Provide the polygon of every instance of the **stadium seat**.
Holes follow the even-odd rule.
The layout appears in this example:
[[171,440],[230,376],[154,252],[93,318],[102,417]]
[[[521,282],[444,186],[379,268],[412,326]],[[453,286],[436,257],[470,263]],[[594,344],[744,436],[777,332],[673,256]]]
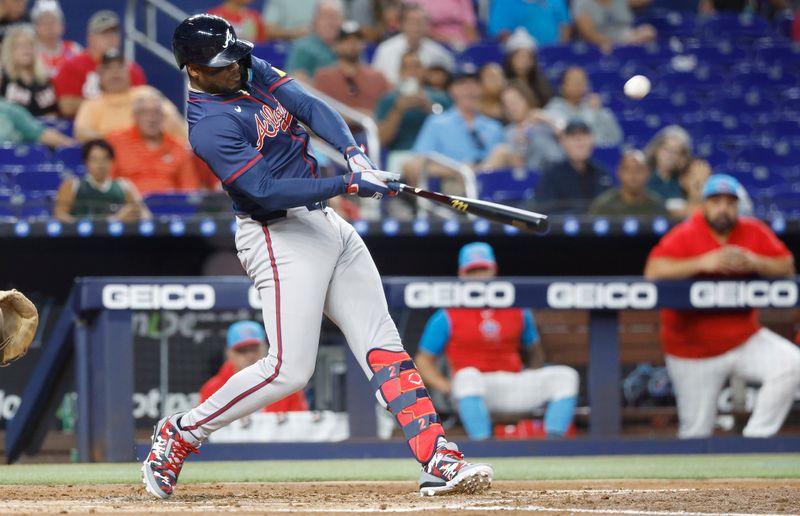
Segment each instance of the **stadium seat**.
[[557,62],[564,62],[572,64],[581,64],[596,61],[603,57],[598,48],[593,45],[583,42],[578,43],[547,46],[538,50],[538,58],[543,66],[551,65]]
[[698,63],[708,65],[731,64],[740,62],[748,57],[745,49],[728,41],[723,41],[722,43],[714,45],[703,45],[693,48],[687,48],[684,53],[696,56]]
[[727,36],[742,41],[746,41],[755,39],[769,33],[770,27],[767,21],[763,18],[759,16],[746,14],[738,14],[718,13],[700,19],[699,33],[704,36],[707,40],[712,41],[719,40],[720,36]]
[[0,164],[5,165],[35,165],[50,163],[50,151],[46,146],[40,145],[11,145],[7,146],[0,146]]
[[689,13],[682,13],[670,10],[666,11],[654,12],[637,21],[650,24],[657,28],[659,39],[667,39],[673,36],[686,36],[693,35],[696,30],[696,17]]
[[83,165],[83,160],[81,154],[81,147],[77,146],[65,147],[57,149],[54,156],[54,161],[62,163],[64,167],[73,170],[78,167]]
[[505,170],[497,170],[476,175],[480,199],[498,202],[510,202],[527,200],[532,197],[533,190],[538,182],[540,176],[539,173],[531,171]]
[[596,147],[591,158],[602,165],[608,172],[613,174],[617,167],[621,156],[621,147],[605,147],[607,148]]
[[162,215],[176,215],[189,216],[197,214],[199,200],[195,194],[181,193],[160,193],[146,196],[144,200],[146,204],[152,213],[157,216]]
[[782,45],[770,46],[758,49],[756,53],[756,61],[765,65],[778,65],[797,68],[800,67],[800,43],[793,43]]
[[60,171],[43,169],[41,170],[29,170],[17,174],[14,178],[14,182],[23,192],[40,191],[57,191],[62,181],[62,176]]
[[271,43],[260,44],[255,46],[252,53],[256,56],[265,60],[277,68],[284,68],[289,51],[290,45],[287,41],[276,41]]
[[504,54],[499,44],[494,42],[479,42],[466,47],[459,57],[460,61],[470,62],[479,67],[487,63],[492,62],[502,63],[504,59]]

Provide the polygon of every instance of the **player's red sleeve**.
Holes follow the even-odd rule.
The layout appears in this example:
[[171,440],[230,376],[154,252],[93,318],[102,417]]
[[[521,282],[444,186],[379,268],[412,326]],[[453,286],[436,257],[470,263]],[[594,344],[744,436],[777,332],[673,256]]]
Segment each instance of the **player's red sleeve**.
[[756,238],[753,239],[752,251],[759,255],[776,258],[779,257],[793,256],[787,247],[768,226],[761,221],[753,219],[751,222],[753,230],[756,234]]
[[52,81],[56,92],[57,97],[70,96],[82,97],[82,89],[85,76],[74,64],[71,60],[64,63],[55,76]]
[[129,71],[131,83],[132,86],[138,86],[147,84],[146,78],[145,74],[143,70],[139,65],[135,63],[131,63],[129,66]]

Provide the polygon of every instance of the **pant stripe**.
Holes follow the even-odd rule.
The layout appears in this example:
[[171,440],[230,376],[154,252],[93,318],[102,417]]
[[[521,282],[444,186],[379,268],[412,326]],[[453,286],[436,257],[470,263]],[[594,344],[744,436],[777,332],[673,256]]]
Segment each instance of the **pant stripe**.
[[208,423],[228,410],[234,405],[246,397],[271,383],[279,374],[282,362],[282,338],[281,329],[280,286],[279,275],[269,232],[265,224],[262,228],[264,233],[271,264],[275,286],[276,320],[277,345],[278,349],[277,356],[277,362],[274,373],[266,379],[238,395],[221,408],[205,418],[190,426],[183,427],[183,430],[190,431]]

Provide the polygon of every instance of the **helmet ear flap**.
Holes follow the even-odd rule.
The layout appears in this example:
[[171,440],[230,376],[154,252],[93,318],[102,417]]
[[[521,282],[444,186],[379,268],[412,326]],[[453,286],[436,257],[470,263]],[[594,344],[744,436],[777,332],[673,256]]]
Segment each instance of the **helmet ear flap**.
[[252,65],[251,54],[248,54],[241,58],[238,62],[240,68],[241,76],[241,88],[244,89],[246,88],[248,82],[252,81]]

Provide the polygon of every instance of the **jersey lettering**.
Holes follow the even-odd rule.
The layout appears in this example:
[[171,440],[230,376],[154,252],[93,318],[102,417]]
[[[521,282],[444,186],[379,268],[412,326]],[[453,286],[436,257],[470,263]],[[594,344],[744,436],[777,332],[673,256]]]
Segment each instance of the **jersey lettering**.
[[274,109],[264,104],[261,110],[254,115],[258,137],[255,150],[260,151],[263,147],[265,137],[274,138],[281,131],[286,132],[292,122],[293,116],[280,104]]

